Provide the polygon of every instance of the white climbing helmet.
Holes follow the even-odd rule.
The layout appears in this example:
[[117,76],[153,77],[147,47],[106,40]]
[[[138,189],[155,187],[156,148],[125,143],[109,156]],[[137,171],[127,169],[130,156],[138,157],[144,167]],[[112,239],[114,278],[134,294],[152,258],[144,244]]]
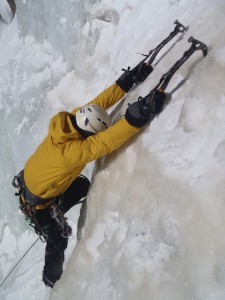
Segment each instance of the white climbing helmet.
[[86,132],[95,134],[106,129],[110,126],[110,118],[106,110],[99,106],[94,104],[88,104],[80,109],[80,110],[76,112],[76,118],[77,126],[82,130],[86,131]]

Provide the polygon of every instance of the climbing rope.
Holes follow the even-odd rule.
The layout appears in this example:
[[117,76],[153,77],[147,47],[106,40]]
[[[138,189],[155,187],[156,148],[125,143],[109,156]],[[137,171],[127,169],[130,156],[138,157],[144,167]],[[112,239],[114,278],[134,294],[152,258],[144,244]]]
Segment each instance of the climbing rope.
[[40,238],[39,236],[35,241],[24,254],[20,259],[15,265],[5,278],[5,279],[1,282],[0,287],[4,284],[7,279],[16,267],[20,262],[32,248]]
[[[39,236],[35,241],[24,254],[20,259],[15,265],[12,269],[4,279],[1,283],[0,286],[1,287],[5,282],[16,267],[22,260],[32,248],[37,242],[40,238]],[[73,239],[77,238],[77,236],[75,235],[74,237],[69,240],[70,243]]]

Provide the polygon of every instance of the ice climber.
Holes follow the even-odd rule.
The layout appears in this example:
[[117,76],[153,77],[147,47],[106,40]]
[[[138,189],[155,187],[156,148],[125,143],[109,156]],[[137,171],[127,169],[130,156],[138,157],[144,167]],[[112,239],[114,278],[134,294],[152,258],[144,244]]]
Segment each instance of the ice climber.
[[69,237],[71,230],[64,215],[70,208],[86,197],[90,184],[89,180],[84,176],[80,174],[84,168],[86,164],[112,152],[124,144],[146,124],[152,115],[157,114],[162,110],[166,95],[157,91],[147,107],[145,102],[149,101],[149,95],[136,101],[128,107],[124,116],[114,124],[110,126],[110,118],[106,111],[110,107],[119,101],[136,83],[144,81],[152,71],[152,67],[142,63],[142,67],[138,65],[134,68],[126,70],[115,83],[110,86],[85,106],[75,109],[71,112],[60,112],[51,118],[48,134],[33,154],[27,161],[24,168],[16,178],[18,184],[21,208],[25,215],[31,217],[36,233],[40,234],[46,240],[45,261],[42,278],[46,286],[53,287],[56,281],[60,279],[63,271],[64,251],[67,247]]

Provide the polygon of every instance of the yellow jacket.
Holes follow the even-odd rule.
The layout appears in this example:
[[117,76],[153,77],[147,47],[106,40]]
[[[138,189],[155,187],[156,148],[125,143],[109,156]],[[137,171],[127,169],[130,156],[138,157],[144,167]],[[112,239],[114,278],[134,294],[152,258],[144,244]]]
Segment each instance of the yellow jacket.
[[[75,114],[79,107],[70,113],[66,112],[61,112],[57,114],[51,119],[49,127],[49,133],[33,154],[28,160],[25,165],[24,172],[24,177],[26,185],[32,194],[44,198],[50,198],[62,194],[78,176],[87,163],[97,159],[113,151],[121,146],[130,138],[141,129],[132,126],[123,118],[107,129],[85,139],[79,134],[73,126],[70,119],[70,114]],[[125,93],[117,84],[113,84],[89,103],[99,105],[106,109],[113,105],[123,97]]]

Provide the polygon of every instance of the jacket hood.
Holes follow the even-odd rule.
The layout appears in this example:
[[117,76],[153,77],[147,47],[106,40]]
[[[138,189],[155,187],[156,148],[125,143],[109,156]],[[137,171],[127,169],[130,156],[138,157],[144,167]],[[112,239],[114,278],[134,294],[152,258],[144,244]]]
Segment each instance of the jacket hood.
[[82,139],[80,135],[75,128],[74,128],[70,119],[70,116],[74,117],[75,116],[67,112],[60,112],[54,116],[51,120],[49,126],[49,133],[51,136],[55,144],[64,144],[69,141],[75,139]]

